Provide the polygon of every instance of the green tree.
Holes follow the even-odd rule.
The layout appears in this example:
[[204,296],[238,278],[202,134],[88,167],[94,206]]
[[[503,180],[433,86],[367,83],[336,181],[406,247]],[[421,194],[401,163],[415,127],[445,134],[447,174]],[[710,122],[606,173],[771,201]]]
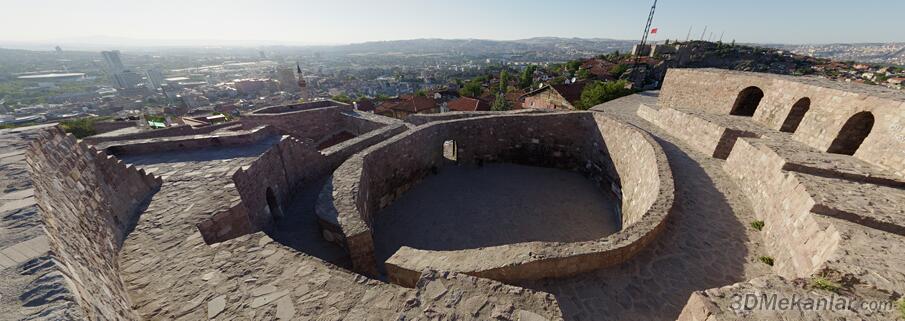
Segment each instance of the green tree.
[[609,74],[614,78],[618,79],[627,71],[628,67],[626,64],[619,64],[612,66],[609,71]]
[[519,78],[518,87],[522,89],[526,89],[532,86],[533,80],[533,75],[537,68],[535,65],[529,65],[521,74]]
[[512,109],[511,103],[507,100],[506,99],[504,94],[502,93],[498,93],[492,105],[491,106],[491,110],[494,111],[504,111]]
[[502,70],[499,75],[500,81],[500,86],[501,90],[505,90],[508,86],[508,85],[510,78],[509,72],[506,70]]
[[591,76],[591,74],[589,70],[587,69],[581,69],[576,73],[576,77],[577,77],[580,79],[589,79]]
[[581,94],[580,100],[576,108],[583,110],[585,110],[602,103],[608,101],[634,93],[631,89],[626,88],[628,82],[622,80],[618,80],[620,81],[608,82],[595,81],[585,86]]
[[426,90],[422,89],[419,89],[414,93],[416,97],[417,96],[426,97],[427,95],[427,94]]
[[577,60],[572,60],[574,61],[569,61],[566,65],[568,71],[573,72],[577,72],[581,65],[581,61]]
[[459,90],[459,94],[463,96],[470,97],[479,97],[483,91],[480,82],[472,80],[468,82]]
[[61,121],[60,124],[64,131],[68,133],[72,133],[75,137],[80,139],[89,136],[96,134],[95,123],[98,121],[109,119],[108,118],[94,117],[86,117],[84,118],[72,119]]

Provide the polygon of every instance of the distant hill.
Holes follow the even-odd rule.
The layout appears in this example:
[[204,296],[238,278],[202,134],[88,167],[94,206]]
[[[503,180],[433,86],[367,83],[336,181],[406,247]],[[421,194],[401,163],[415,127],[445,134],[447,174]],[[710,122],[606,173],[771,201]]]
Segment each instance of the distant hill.
[[496,54],[515,53],[533,51],[551,51],[560,53],[573,52],[607,52],[616,50],[627,51],[636,42],[629,40],[597,39],[569,38],[545,37],[507,41],[474,39],[422,39],[370,42],[328,47],[323,48],[331,51],[351,53],[388,53],[392,52],[411,53],[446,53],[457,52],[467,54]]

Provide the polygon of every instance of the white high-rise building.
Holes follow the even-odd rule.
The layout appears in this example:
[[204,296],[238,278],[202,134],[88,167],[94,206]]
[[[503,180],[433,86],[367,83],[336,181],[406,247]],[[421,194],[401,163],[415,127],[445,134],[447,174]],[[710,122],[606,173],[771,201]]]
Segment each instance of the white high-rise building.
[[150,69],[146,71],[146,85],[150,90],[155,90],[161,87],[164,83],[164,75],[160,70],[156,69]]
[[120,53],[117,49],[112,51],[102,51],[101,53],[107,65],[108,71],[112,74],[116,74],[121,73],[126,70],[121,60]]

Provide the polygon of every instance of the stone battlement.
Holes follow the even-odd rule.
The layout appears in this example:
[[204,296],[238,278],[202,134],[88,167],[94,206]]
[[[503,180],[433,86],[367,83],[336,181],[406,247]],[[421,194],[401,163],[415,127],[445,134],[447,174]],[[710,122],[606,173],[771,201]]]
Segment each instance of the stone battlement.
[[60,268],[62,273],[68,280],[75,298],[88,318],[94,320],[133,320],[138,318],[120,277],[117,255],[124,240],[136,222],[142,207],[153,193],[159,189],[162,180],[104,153],[77,141],[72,135],[64,134],[61,128],[53,127],[42,132],[30,146],[26,155],[35,189],[35,195],[54,256],[61,262]]

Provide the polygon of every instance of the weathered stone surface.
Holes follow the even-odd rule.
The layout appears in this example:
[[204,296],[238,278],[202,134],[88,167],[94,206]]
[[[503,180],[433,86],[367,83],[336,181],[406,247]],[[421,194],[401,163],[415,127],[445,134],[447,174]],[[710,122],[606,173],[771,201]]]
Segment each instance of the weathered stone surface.
[[793,105],[802,98],[810,98],[810,107],[794,134],[794,139],[821,151],[827,151],[847,120],[858,112],[865,111],[872,113],[876,121],[870,133],[855,153],[855,157],[891,171],[900,177],[905,177],[905,115],[901,111],[905,103],[905,93],[876,86],[845,83],[812,77],[796,77],[711,69],[669,69],[658,102],[661,107],[691,108],[711,114],[728,115],[741,91],[751,86],[756,86],[763,90],[764,96],[751,119],[769,129],[779,130],[786,119]]
[[130,227],[136,219],[140,206],[162,183],[160,179],[125,164],[115,158],[76,142],[74,137],[64,134],[61,128],[55,127],[42,132],[27,151],[27,160],[35,188],[35,193],[51,247],[58,259],[78,302],[89,319],[129,320],[138,318],[119,275],[119,267],[116,255]]
[[443,159],[442,146],[448,141],[454,141],[457,147],[457,159],[460,164],[478,164],[486,162],[503,162],[568,169],[583,173],[606,191],[612,191],[621,202],[619,208],[623,230],[602,239],[571,243],[549,242],[533,242],[454,251],[431,251],[403,247],[387,261],[386,269],[392,281],[412,287],[422,271],[431,268],[465,273],[509,282],[572,275],[623,262],[639,251],[657,234],[672,206],[673,181],[665,156],[654,141],[632,127],[600,115],[589,113],[542,113],[481,117],[431,123],[372,147],[353,157],[336,170],[330,182],[321,193],[317,208],[322,221],[339,223],[330,230],[342,233],[337,237],[349,251],[355,270],[374,275],[376,262],[372,227],[379,211],[423,178],[451,161]]

